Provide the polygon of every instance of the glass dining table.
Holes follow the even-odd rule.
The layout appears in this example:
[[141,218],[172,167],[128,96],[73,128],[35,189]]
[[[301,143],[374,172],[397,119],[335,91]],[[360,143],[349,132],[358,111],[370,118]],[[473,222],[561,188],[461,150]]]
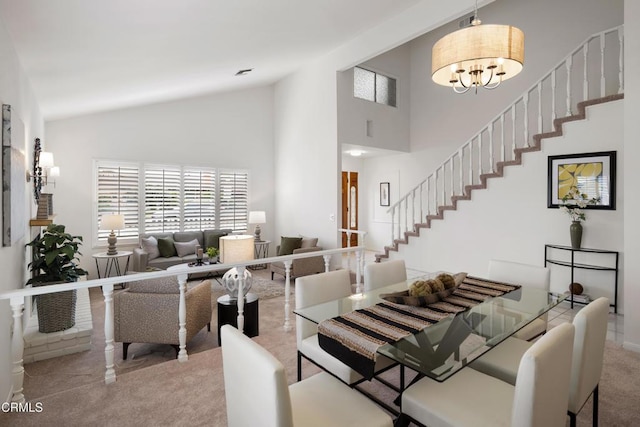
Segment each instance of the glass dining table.
[[[546,290],[522,286],[515,290],[498,297],[492,297],[457,315],[450,315],[434,324],[395,342],[382,345],[377,349],[378,353],[437,381],[444,381],[477,358],[564,300],[564,295],[552,295]],[[384,302],[380,295],[406,290],[416,278],[371,291],[295,310],[295,314],[317,324],[323,321]]]

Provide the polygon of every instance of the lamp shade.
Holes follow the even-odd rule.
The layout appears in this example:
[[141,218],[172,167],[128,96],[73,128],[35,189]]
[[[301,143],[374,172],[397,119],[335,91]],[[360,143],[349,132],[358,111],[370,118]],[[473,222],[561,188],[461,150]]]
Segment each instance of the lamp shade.
[[249,214],[249,218],[248,223],[253,224],[262,224],[266,223],[266,215],[265,211],[250,211]]
[[120,230],[125,228],[125,220],[124,215],[120,214],[104,214],[101,219],[100,226],[100,230]]
[[49,168],[54,166],[54,163],[53,154],[50,152],[41,151],[39,155],[39,166],[43,168]]
[[501,80],[506,80],[518,74],[523,69],[524,55],[524,33],[516,27],[505,25],[474,25],[443,36],[432,48],[432,78],[435,83],[449,87],[457,77],[456,86],[461,86],[460,77],[455,74],[469,73],[477,69],[488,70],[494,68],[496,74],[500,73]]
[[240,262],[249,261],[254,259],[254,237],[250,235],[234,235],[230,236],[226,236],[220,237],[220,258],[222,263],[227,264],[231,264]]
[[58,166],[54,166],[50,168],[48,177],[59,177],[60,175],[60,169]]

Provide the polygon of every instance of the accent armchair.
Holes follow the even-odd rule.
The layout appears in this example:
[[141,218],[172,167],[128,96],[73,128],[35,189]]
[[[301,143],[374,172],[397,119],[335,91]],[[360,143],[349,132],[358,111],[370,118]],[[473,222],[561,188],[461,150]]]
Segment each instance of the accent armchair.
[[[129,283],[129,287],[125,291],[114,294],[114,329],[115,341],[123,343],[123,361],[127,358],[128,347],[132,343],[146,343],[169,344],[173,346],[177,354],[179,346],[179,322],[178,313],[180,298],[178,282],[175,276],[157,279],[149,279]],[[209,332],[212,315],[211,294],[211,283],[208,279],[199,283],[187,284],[186,298],[186,327],[187,333],[186,342],[190,341],[204,326],[208,326]]]
[[[322,256],[314,257],[293,260],[290,272],[290,277],[295,278],[320,273],[325,271],[325,267],[324,260]],[[323,248],[317,245],[318,238],[302,238],[302,247],[293,250],[293,254],[298,254],[319,251],[323,250]],[[271,278],[273,280],[276,273],[285,277],[286,273],[284,262],[274,262],[270,264]],[[280,244],[276,248],[276,254],[280,253]]]

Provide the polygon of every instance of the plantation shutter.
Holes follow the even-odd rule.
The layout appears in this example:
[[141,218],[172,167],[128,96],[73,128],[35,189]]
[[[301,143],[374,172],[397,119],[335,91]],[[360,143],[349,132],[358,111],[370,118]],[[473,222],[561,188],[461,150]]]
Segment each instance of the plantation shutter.
[[219,188],[220,193],[219,198],[219,228],[224,229],[230,229],[243,232],[247,230],[248,214],[248,173],[236,171],[219,171],[219,178],[220,183]]
[[122,214],[125,218],[125,229],[115,231],[118,237],[124,238],[129,237],[137,237],[139,232],[139,167],[135,164],[130,164],[107,162],[99,162],[97,166],[97,208],[98,240],[106,240],[111,230],[100,230],[99,226],[102,216],[106,214]]
[[179,168],[171,167],[147,166],[145,169],[144,181],[145,205],[145,233],[170,232],[180,231],[181,217],[181,172]]
[[215,189],[216,179],[215,171],[211,170],[202,170],[186,168],[183,173],[184,197],[183,211],[184,213],[184,230],[204,230],[217,228],[215,223],[216,217],[215,213],[216,207],[216,193]]

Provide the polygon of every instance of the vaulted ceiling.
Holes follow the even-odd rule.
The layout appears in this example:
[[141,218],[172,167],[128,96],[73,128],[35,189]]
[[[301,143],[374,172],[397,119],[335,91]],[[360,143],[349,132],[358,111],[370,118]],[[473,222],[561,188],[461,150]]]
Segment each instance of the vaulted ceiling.
[[[7,28],[23,67],[30,80],[46,120],[215,92],[269,84],[294,71],[307,61],[329,52],[366,30],[411,7],[421,0],[172,0],[0,0],[0,17]],[[234,76],[238,70],[253,68],[252,72],[243,76]]]

